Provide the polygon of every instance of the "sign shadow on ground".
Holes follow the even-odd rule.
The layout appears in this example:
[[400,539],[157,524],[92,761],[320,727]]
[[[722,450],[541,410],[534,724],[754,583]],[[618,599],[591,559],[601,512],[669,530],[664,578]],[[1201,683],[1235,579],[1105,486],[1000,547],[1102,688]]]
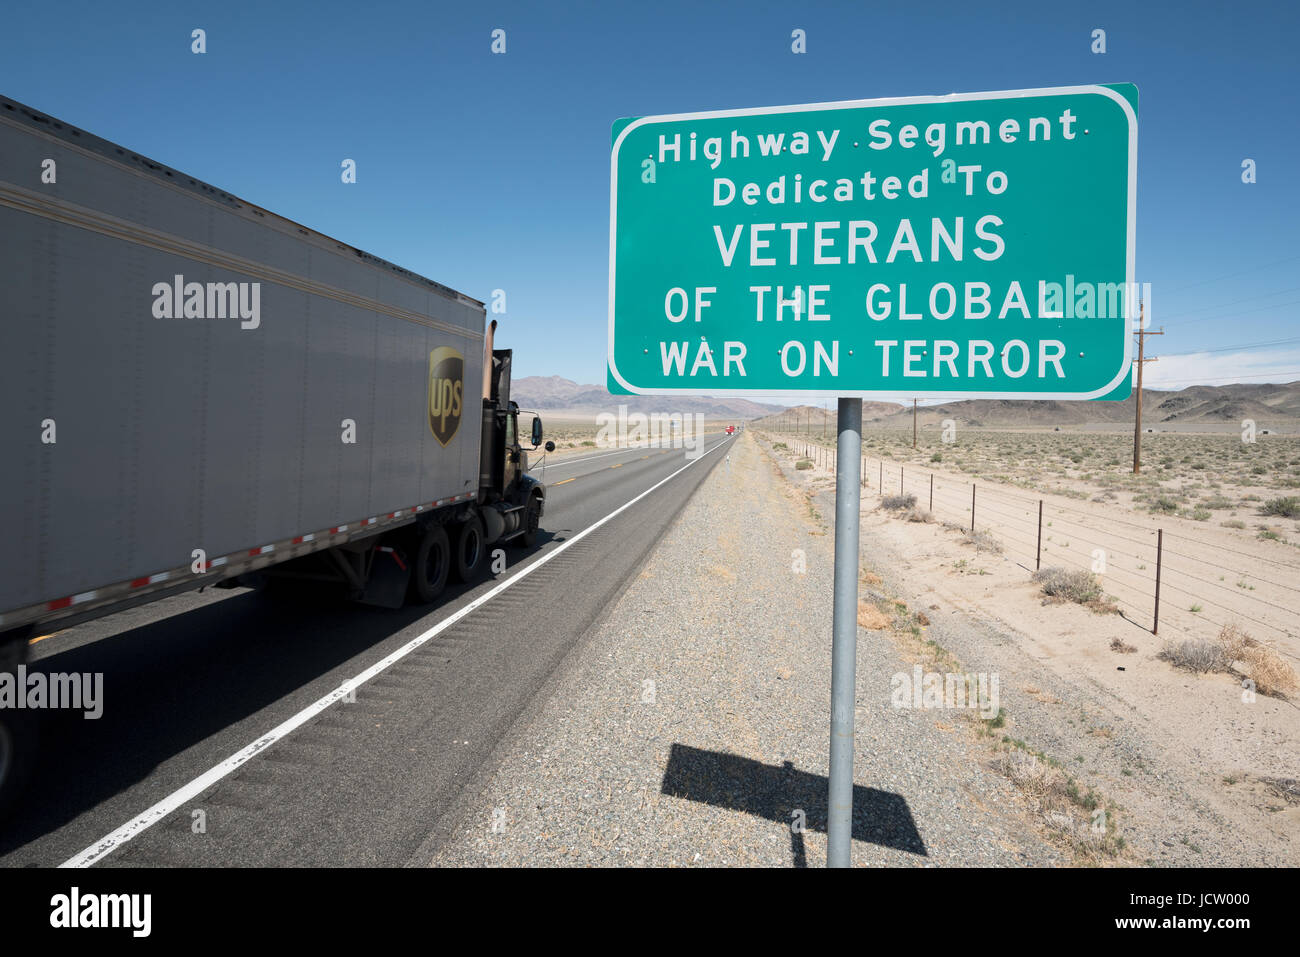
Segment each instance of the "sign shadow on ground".
[[[791,829],[791,848],[795,867],[807,866],[802,832],[791,827],[801,810],[804,816],[802,831],[827,832],[828,777],[798,770],[787,760],[781,767],[727,753],[705,750],[673,743],[661,785],[661,794],[748,813],[779,823]],[[854,784],[852,839],[924,856],[929,856],[905,799],[900,795]]]

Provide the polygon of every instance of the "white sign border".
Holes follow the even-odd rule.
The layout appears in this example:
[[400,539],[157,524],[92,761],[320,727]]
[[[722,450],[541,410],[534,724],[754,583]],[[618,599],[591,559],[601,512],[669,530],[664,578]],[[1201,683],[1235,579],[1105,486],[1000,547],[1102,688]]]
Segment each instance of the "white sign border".
[[720,388],[700,382],[687,387],[643,389],[629,384],[618,371],[614,359],[614,336],[617,189],[619,148],[630,132],[644,125],[658,123],[914,104],[935,104],[967,101],[1089,94],[1102,95],[1120,104],[1127,118],[1129,138],[1126,273],[1127,289],[1134,289],[1135,273],[1137,118],[1129,101],[1113,89],[1096,84],[1090,85],[973,93],[872,99],[662,115],[638,118],[622,129],[611,150],[610,204],[610,225],[607,359],[609,372],[621,386],[636,395],[711,394],[726,396],[766,396],[796,398],[860,397],[869,399],[906,393],[917,398],[956,399],[1091,400],[1111,393],[1132,370],[1133,352],[1133,327],[1126,325],[1123,368],[1107,386],[1088,393],[1066,392],[967,393],[962,390],[914,391],[904,386],[889,390],[777,390]]

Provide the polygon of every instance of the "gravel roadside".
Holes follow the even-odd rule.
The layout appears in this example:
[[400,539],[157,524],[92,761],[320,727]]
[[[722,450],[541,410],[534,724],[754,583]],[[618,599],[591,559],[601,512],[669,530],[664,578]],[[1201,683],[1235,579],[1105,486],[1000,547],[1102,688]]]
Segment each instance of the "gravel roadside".
[[[791,486],[751,434],[744,433],[695,494],[610,614],[575,651],[551,698],[505,739],[470,814],[430,862],[436,866],[498,865],[821,866],[825,859],[825,777],[828,768],[832,536],[816,504]],[[861,866],[1061,864],[1065,856],[1041,838],[1027,800],[1005,778],[987,769],[969,733],[943,711],[891,707],[891,676],[912,670],[882,633],[859,627],[854,864]]]

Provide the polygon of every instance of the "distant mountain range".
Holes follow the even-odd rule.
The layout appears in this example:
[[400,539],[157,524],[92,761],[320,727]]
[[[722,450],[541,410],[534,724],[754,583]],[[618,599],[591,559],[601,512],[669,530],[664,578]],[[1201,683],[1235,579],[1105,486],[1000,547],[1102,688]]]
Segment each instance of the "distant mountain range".
[[578,383],[559,376],[532,376],[515,379],[511,385],[511,398],[523,409],[532,410],[555,417],[591,418],[600,413],[614,413],[620,405],[625,405],[630,413],[667,413],[702,414],[711,419],[749,420],[780,411],[782,406],[754,402],[741,398],[718,398],[702,396],[617,396],[610,394],[604,386]]
[[[790,408],[743,399],[702,396],[614,396],[601,385],[581,384],[559,376],[531,376],[513,381],[511,396],[521,407],[560,417],[587,418],[627,405],[629,412],[656,413],[701,413],[712,419],[760,420],[777,414],[798,416],[803,422],[815,425],[834,420],[835,410],[806,405]],[[1282,421],[1294,426],[1300,419],[1300,381],[1283,384],[1234,384],[1222,386],[1193,386],[1177,391],[1143,390],[1143,420],[1149,426],[1239,423],[1244,419],[1254,419],[1260,429]],[[929,426],[950,418],[962,425],[1010,428],[1031,428],[1131,423],[1134,419],[1136,395],[1122,402],[1002,400],[965,400],[919,407],[918,420]],[[887,402],[863,401],[863,421],[881,427],[911,427],[911,406]]]
[[[1177,391],[1143,390],[1143,425],[1192,426],[1198,424],[1239,423],[1244,419],[1254,419],[1260,429],[1275,423],[1295,424],[1300,418],[1300,381],[1284,384],[1234,384],[1222,386],[1193,386]],[[1131,423],[1135,416],[1136,394],[1122,402],[1087,401],[965,400],[919,407],[918,421],[930,426],[951,418],[961,425],[976,427],[1029,428]],[[912,406],[868,401],[864,402],[863,421],[881,427],[911,427]],[[782,411],[814,426],[834,418],[834,412],[811,405]]]

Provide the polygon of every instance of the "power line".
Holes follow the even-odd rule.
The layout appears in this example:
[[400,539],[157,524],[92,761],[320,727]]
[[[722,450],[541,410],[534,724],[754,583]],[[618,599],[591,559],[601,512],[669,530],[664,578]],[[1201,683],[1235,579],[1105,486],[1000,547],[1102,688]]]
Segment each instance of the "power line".
[[1185,325],[1217,320],[1226,321],[1230,318],[1234,318],[1238,316],[1245,315],[1270,309],[1276,309],[1286,306],[1300,304],[1300,300],[1293,300],[1287,302],[1270,304],[1245,310],[1236,311],[1232,317],[1222,316],[1218,315],[1214,316],[1198,318],[1189,320],[1181,324]]
[[1180,314],[1198,313],[1209,310],[1224,309],[1241,303],[1283,294],[1300,290],[1300,286],[1296,286],[1241,298],[1224,303],[1207,305],[1180,310]]
[[1296,255],[1273,262],[1257,265],[1235,272],[1190,283],[1183,284],[1182,288],[1190,288],[1220,281],[1238,276],[1261,269],[1267,268],[1300,259],[1300,255]]
[[1203,354],[1227,352],[1270,346],[1282,345],[1291,343],[1300,342],[1300,337],[1291,337],[1282,339],[1240,344],[1210,349],[1200,349],[1193,352],[1183,353],[1166,354],[1166,358],[1188,357]]

